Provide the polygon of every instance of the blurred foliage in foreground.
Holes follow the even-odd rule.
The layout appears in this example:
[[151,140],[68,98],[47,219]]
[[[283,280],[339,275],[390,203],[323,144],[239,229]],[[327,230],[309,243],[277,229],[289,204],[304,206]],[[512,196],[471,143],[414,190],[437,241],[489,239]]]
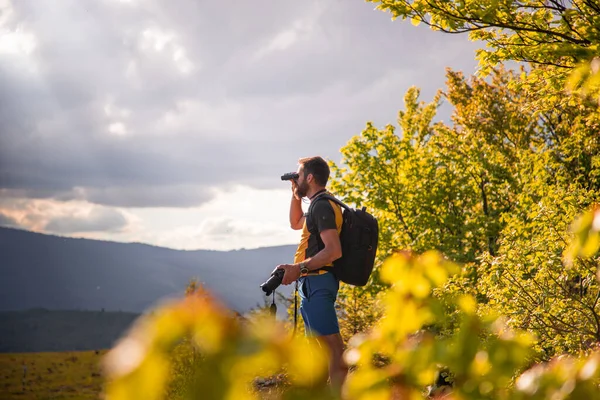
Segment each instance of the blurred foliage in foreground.
[[[371,331],[353,336],[345,355],[347,362],[354,367],[344,386],[343,399],[417,399],[427,396],[426,390],[440,370],[447,369],[454,386],[449,399],[599,399],[600,352],[590,352],[579,357],[561,356],[546,363],[532,364],[532,343],[536,339],[529,334],[510,329],[501,316],[477,314],[477,302],[471,295],[458,295],[443,302],[434,295],[459,268],[436,252],[426,252],[420,255],[398,252],[386,259],[381,269],[381,280],[390,285],[384,297],[384,316]],[[232,399],[261,398],[251,384],[258,376],[268,376],[285,370],[289,383],[279,394],[282,399],[314,399],[335,397],[323,383],[326,373],[326,355],[316,344],[301,336],[292,337],[282,322],[260,315],[244,320],[225,309],[200,286],[181,300],[161,305],[153,312],[139,319],[128,334],[105,356],[104,363],[108,379],[105,390],[107,399],[161,399],[166,397],[173,370],[174,350],[186,340],[197,355],[177,398]],[[566,262],[596,254],[600,243],[600,210],[594,208],[574,224],[574,241],[565,254]],[[458,321],[459,327],[452,335],[437,335],[437,327],[451,317]],[[446,302],[455,305],[455,315],[448,315]]]

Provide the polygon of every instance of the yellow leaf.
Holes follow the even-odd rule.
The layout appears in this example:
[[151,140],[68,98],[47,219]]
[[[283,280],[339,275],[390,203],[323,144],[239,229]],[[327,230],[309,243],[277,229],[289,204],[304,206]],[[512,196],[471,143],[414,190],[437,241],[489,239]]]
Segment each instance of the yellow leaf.
[[492,365],[489,361],[488,353],[484,350],[480,350],[476,355],[471,365],[471,369],[474,374],[478,376],[486,375],[492,369]]
[[321,347],[315,342],[311,340],[310,343],[306,340],[298,339],[291,343],[288,348],[289,359],[288,370],[290,379],[296,384],[302,386],[308,386],[313,385],[324,379],[327,371],[327,362],[328,358],[327,349]]
[[415,297],[420,298],[425,298],[430,294],[431,286],[428,280],[426,280],[423,276],[419,274],[413,273],[409,282],[409,286],[411,290]]
[[407,257],[399,254],[394,254],[385,260],[381,272],[382,281],[393,284],[401,281],[405,275],[406,267],[406,263]]
[[433,281],[436,286],[440,286],[444,284],[448,278],[448,274],[446,270],[437,263],[431,263],[427,268],[425,272],[429,278]]
[[468,314],[474,314],[476,309],[477,304],[475,300],[472,296],[468,295],[462,295],[458,300],[458,304],[462,311]]

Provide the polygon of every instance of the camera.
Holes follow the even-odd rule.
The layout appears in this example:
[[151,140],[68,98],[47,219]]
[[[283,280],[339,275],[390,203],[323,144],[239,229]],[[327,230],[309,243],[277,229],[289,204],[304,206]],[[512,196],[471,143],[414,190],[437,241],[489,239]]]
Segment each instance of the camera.
[[261,289],[265,292],[266,296],[269,296],[282,282],[285,272],[285,270],[281,269],[276,269],[271,275],[267,281],[260,285]]
[[289,172],[291,173],[287,173],[281,176],[281,180],[283,181],[290,180],[296,180],[299,178],[299,174],[295,172]]

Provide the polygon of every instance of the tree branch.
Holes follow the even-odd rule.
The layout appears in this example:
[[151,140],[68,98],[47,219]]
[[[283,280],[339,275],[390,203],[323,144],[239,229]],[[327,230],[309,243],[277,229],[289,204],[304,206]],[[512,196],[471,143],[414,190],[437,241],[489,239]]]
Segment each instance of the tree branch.
[[[436,10],[448,17],[456,20],[475,25],[481,23],[483,28],[489,28],[496,27],[511,30],[515,32],[519,31],[537,33],[543,33],[552,36],[560,37],[566,41],[571,43],[588,46],[592,44],[588,39],[579,40],[563,33],[545,29],[536,26],[532,27],[513,25],[507,23],[503,23],[499,21],[489,22],[483,21],[483,20],[471,17],[466,17],[459,14],[453,14],[447,10],[436,5],[427,0],[427,3],[431,8]],[[421,21],[426,22],[422,15],[415,10],[410,4],[409,6],[414,13]]]

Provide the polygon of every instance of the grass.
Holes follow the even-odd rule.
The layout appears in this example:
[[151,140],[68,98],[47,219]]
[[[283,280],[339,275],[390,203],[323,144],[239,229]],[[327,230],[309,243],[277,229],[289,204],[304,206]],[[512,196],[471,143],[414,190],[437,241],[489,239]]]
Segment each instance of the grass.
[[102,389],[103,381],[99,364],[100,360],[107,350],[97,351],[25,353],[10,353],[0,354],[0,396],[3,400],[20,399],[98,399]]
[[[30,353],[0,353],[0,399],[4,400],[49,399],[59,399],[63,400],[72,399],[99,399],[101,394],[104,381],[100,368],[99,363],[104,355],[108,350],[97,351],[48,352]],[[279,398],[282,392],[282,382],[277,382],[276,384],[255,389],[263,400],[269,400]],[[26,370],[24,375],[24,365]]]

